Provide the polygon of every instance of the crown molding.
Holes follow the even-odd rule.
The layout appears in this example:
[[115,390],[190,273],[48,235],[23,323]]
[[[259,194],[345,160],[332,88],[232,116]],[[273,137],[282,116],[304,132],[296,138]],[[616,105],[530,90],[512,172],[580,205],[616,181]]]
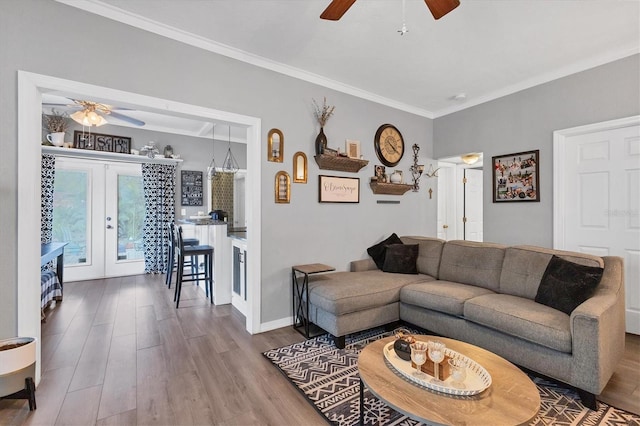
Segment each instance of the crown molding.
[[587,60],[577,62],[573,64],[523,81],[490,93],[471,99],[467,102],[438,110],[434,113],[432,118],[436,118],[444,116],[503,97],[552,81],[593,68],[640,53],[640,48],[637,46],[626,46],[607,54],[591,58]]
[[298,68],[293,67],[202,37],[105,3],[99,0],[54,0],[60,3],[153,33],[205,50],[259,67],[305,81],[386,106],[427,118],[434,118],[434,114],[430,111],[375,94]]

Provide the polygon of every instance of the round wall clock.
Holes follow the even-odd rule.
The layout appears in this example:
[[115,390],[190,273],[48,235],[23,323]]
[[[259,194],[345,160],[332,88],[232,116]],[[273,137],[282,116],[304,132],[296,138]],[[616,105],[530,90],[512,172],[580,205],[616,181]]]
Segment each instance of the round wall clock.
[[392,167],[397,165],[402,158],[404,153],[404,140],[399,130],[394,126],[390,124],[384,124],[379,127],[375,135],[374,144],[376,153],[380,161],[386,166]]

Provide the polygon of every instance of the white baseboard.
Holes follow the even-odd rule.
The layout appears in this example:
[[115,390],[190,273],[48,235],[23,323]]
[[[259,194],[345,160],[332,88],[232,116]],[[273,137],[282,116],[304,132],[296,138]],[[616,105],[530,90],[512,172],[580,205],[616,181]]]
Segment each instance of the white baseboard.
[[260,333],[265,332],[289,326],[292,326],[293,322],[293,317],[287,317],[282,319],[260,324]]

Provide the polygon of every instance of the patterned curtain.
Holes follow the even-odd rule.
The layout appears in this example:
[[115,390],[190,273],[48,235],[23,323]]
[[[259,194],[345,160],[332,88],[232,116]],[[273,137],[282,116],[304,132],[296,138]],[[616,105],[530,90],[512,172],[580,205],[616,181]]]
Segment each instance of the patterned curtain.
[[171,165],[147,163],[142,163],[143,184],[145,200],[145,214],[143,239],[145,262],[145,273],[164,273],[167,267],[168,245],[169,240],[168,229],[169,224],[175,220],[175,203],[176,165]]
[[[41,175],[41,243],[48,243],[52,241],[53,227],[53,212],[54,190],[55,162],[55,156],[50,154],[42,154]],[[54,268],[54,263],[53,261],[41,267],[42,271],[52,271]]]

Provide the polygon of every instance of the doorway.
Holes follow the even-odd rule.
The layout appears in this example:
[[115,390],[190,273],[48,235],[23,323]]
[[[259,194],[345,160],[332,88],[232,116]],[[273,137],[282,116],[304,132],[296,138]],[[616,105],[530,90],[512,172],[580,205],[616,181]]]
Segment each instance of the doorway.
[[[261,182],[261,150],[257,149],[261,139],[261,119],[168,100],[24,71],[18,71],[18,141],[17,180],[21,188],[40,188],[40,174],[42,94],[48,92],[79,98],[89,98],[161,113],[195,117],[209,121],[235,125],[246,129],[247,139],[247,191],[253,195],[247,198],[246,212],[248,225],[255,233],[247,243],[249,251],[254,254],[248,258],[247,271],[248,288],[247,301],[246,330],[252,334],[261,332],[260,302],[261,298]],[[39,252],[40,238],[40,191],[23,190],[18,192],[17,250],[20,254],[17,259],[17,280],[23,284],[17,287],[17,331],[19,335],[36,337],[40,341],[41,336],[40,321],[40,301],[39,266],[36,259],[28,253]],[[40,382],[41,348],[39,342],[36,346],[36,384]]]
[[640,335],[640,116],[562,130],[554,132],[554,248],[584,252],[599,256],[618,256],[624,258],[624,266],[626,305],[626,331]]
[[64,261],[65,277],[68,281],[86,280],[140,274],[144,273],[144,253],[142,237],[145,213],[145,204],[140,164],[118,163],[74,158],[58,157],[56,161],[54,192],[53,241],[67,242]]
[[444,240],[454,240],[483,241],[483,169],[482,154],[477,154],[477,161],[471,164],[467,164],[462,160],[462,156],[449,157],[438,160],[438,178],[437,237]]

